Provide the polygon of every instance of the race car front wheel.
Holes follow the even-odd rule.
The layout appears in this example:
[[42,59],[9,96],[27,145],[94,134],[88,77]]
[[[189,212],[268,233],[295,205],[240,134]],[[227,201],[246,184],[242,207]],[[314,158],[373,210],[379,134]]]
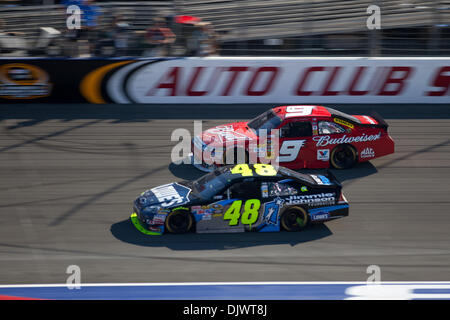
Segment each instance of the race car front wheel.
[[343,144],[345,145],[339,145],[333,149],[331,153],[330,160],[331,166],[337,169],[346,169],[351,167],[355,164],[357,160],[357,156],[356,151],[352,146]]
[[185,210],[177,210],[169,213],[165,221],[165,226],[167,230],[171,233],[180,234],[189,232],[192,227],[193,223],[193,218],[189,211]]
[[307,226],[308,222],[308,216],[306,210],[301,207],[290,207],[283,212],[281,216],[280,222],[283,229],[290,232],[299,231],[303,230]]

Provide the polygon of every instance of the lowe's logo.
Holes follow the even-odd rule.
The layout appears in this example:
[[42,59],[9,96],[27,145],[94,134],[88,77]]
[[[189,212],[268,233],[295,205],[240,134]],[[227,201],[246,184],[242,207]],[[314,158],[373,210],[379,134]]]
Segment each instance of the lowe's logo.
[[327,212],[318,212],[316,213],[312,213],[310,214],[311,218],[312,221],[327,220],[329,219],[329,213]]

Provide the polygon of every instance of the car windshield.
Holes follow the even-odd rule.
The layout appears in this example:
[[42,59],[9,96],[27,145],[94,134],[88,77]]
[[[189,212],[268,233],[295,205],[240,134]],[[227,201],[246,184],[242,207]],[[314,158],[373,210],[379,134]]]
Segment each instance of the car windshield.
[[269,110],[264,113],[260,115],[247,123],[248,127],[251,128],[258,136],[258,130],[264,129],[268,131],[269,131],[276,128],[281,124],[282,120],[281,118],[276,115],[273,111],[274,110]]
[[222,171],[219,169],[207,174],[193,182],[193,191],[195,194],[197,196],[204,199],[209,199],[211,198],[226,187],[228,183],[226,178]]

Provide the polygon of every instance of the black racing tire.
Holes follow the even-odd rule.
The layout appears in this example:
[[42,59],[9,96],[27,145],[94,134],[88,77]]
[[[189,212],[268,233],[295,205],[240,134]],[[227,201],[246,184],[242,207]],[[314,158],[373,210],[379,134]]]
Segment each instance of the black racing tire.
[[194,223],[194,218],[188,210],[181,209],[170,212],[166,218],[165,222],[165,226],[166,230],[170,233],[179,234],[187,233],[191,230]]
[[[228,152],[224,153],[223,158],[223,162],[225,165],[230,164],[239,164],[243,162],[237,162],[238,154],[238,148],[233,148],[233,149],[228,151]],[[226,162],[227,156],[228,153],[230,153],[233,152],[234,154],[233,159],[233,163],[228,163]],[[244,149],[245,159],[243,163],[249,163],[249,155],[247,151],[245,150]]]
[[333,168],[338,169],[347,169],[352,167],[356,164],[357,160],[357,153],[354,147],[350,145],[346,144],[342,144],[335,147],[332,151],[330,157],[330,163]]
[[280,220],[281,226],[285,231],[292,232],[301,231],[305,229],[309,223],[308,215],[305,209],[301,207],[296,206],[290,207],[285,210],[282,214]]

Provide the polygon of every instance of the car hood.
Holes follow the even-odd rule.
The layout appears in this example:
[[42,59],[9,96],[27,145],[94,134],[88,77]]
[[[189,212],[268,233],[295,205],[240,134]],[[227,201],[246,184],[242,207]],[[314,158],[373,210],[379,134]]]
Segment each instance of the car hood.
[[189,196],[191,192],[191,188],[188,187],[179,183],[172,183],[160,186],[151,189],[144,192],[136,199],[135,203],[138,208],[141,209],[145,207],[153,206],[161,208],[167,208],[167,209],[185,204],[190,201]]
[[237,122],[217,126],[211,128],[207,130],[202,133],[202,139],[204,143],[209,144],[211,143],[216,144],[221,144],[232,141],[249,140],[255,139],[256,137],[255,133],[247,126],[247,122]]

